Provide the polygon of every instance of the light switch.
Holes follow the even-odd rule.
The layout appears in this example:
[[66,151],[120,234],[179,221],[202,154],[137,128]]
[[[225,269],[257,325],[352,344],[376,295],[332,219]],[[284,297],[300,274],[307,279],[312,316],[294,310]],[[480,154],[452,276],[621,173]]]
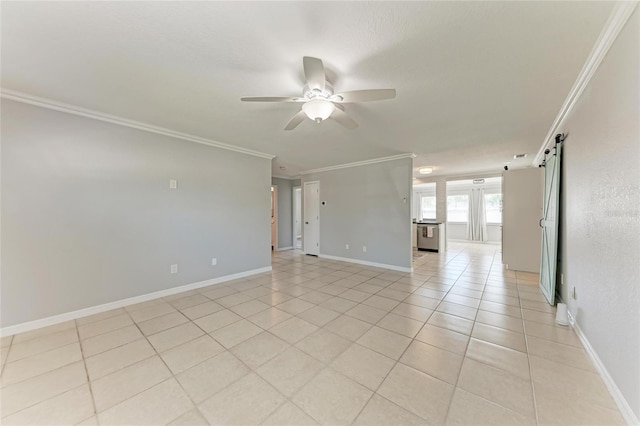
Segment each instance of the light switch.
[[177,189],[177,180],[173,179],[170,179],[169,184],[169,188],[172,189]]

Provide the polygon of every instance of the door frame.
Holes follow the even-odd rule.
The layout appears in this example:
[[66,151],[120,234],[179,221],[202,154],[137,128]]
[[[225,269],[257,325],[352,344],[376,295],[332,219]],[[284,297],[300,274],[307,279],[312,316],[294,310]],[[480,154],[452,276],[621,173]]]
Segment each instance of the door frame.
[[[319,193],[320,183],[319,179],[314,181],[307,181],[302,183],[302,198],[301,202],[302,212],[302,219],[304,223],[305,216],[304,205],[305,205],[304,200],[305,188],[307,184],[317,184],[318,188],[318,233],[317,237],[318,243],[318,248],[316,256],[320,255],[320,221],[321,221],[320,216],[320,202]],[[307,254],[305,247],[305,228],[303,222],[302,227],[302,249],[303,253]]]
[[278,231],[277,208],[278,198],[277,189],[277,185],[271,184],[271,205],[272,214],[271,219],[273,223],[270,222],[270,231],[272,235],[271,241],[272,243],[272,251],[278,251]]
[[[302,222],[303,221],[302,200],[303,195],[302,186],[293,186],[292,189],[292,242],[292,246],[294,250],[298,249],[297,245],[295,221],[296,219],[295,215],[296,209],[296,190],[300,190],[300,204],[298,209],[300,225],[300,233],[302,238],[303,233],[303,229]],[[299,249],[302,250],[303,248],[301,238],[301,245]]]

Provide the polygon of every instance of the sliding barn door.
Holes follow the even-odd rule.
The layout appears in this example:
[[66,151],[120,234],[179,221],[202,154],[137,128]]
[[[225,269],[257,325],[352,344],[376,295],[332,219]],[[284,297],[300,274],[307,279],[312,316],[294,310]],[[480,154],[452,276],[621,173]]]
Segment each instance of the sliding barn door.
[[540,222],[542,230],[542,238],[540,280],[540,288],[543,293],[551,305],[555,304],[557,256],[558,226],[559,196],[560,184],[561,143],[557,143],[550,153],[545,156],[544,177],[544,187],[543,216]]

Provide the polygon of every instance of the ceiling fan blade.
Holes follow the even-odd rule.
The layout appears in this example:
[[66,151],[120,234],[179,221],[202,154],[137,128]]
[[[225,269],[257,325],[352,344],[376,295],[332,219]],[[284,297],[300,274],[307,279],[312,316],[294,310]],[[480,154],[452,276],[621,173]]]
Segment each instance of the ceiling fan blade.
[[333,119],[343,126],[349,129],[354,129],[358,127],[358,124],[341,108],[336,108],[331,115],[332,120]]
[[285,127],[284,130],[291,130],[298,126],[307,116],[302,110],[292,117],[292,118]]
[[240,101],[251,102],[304,102],[305,100],[304,98],[294,97],[242,97]]
[[368,90],[361,90],[345,92],[333,95],[330,99],[331,101],[344,103],[359,102],[375,101],[395,98],[396,94],[396,89],[370,89]]
[[307,84],[311,90],[317,89],[324,92],[325,86],[326,78],[323,64],[321,60],[317,58],[309,57],[304,56],[303,61],[304,73],[306,78]]

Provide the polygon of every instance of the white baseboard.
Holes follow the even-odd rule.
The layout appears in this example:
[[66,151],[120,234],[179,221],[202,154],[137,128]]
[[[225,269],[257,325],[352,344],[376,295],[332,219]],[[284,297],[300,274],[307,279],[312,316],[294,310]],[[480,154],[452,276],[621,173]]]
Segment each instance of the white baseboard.
[[36,320],[1,328],[0,331],[0,336],[6,336],[24,332],[99,313],[118,308],[180,293],[245,277],[271,271],[273,267],[269,266],[225,276],[171,288],[99,305],[81,309]]
[[640,421],[631,408],[620,390],[586,337],[570,311],[568,313],[570,324],[575,331],[591,360],[593,364],[603,380],[609,392],[621,413],[625,421],[629,425],[640,425]]
[[318,257],[333,260],[335,260],[364,265],[376,267],[393,270],[403,272],[413,272],[413,268],[402,267],[393,265],[379,263],[366,261],[357,259],[347,258],[329,255],[323,254],[319,254]]
[[276,251],[281,251],[292,250],[293,248],[293,246],[290,246],[286,247],[276,248]]
[[482,244],[486,244],[499,245],[502,243],[499,241],[474,241],[463,239],[448,239],[448,241],[458,243],[465,243]]

